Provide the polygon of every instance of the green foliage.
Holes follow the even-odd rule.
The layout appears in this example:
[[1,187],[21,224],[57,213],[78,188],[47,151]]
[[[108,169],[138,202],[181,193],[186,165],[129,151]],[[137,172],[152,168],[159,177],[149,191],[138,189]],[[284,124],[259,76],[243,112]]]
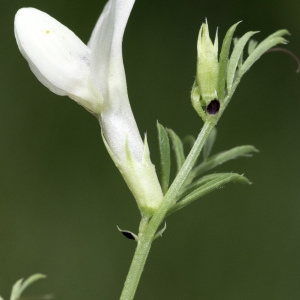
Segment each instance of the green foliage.
[[[211,151],[216,140],[217,130],[214,128],[210,133],[203,148],[203,161],[195,165],[186,179],[176,198],[176,202],[169,210],[167,215],[169,215],[176,211],[193,202],[203,196],[231,182],[249,184],[251,183],[247,178],[242,175],[235,173],[215,173],[203,176],[199,178],[200,175],[215,168],[220,165],[237,158],[242,157],[248,157],[259,150],[250,145],[239,146],[223,152],[210,156]],[[190,140],[192,145],[194,138],[190,136],[182,141],[176,133],[170,129],[166,129],[161,125],[157,123],[159,141],[159,145],[161,160],[162,187],[165,195],[170,178],[171,161],[170,156],[170,148],[169,143],[171,143],[174,151],[175,159],[177,166],[177,175],[185,160],[185,157],[183,143],[184,140]]]
[[196,177],[207,171],[208,171],[230,160],[235,159],[239,157],[247,157],[251,156],[251,154],[259,151],[253,146],[249,145],[245,145],[243,146],[239,146],[212,156],[201,163],[195,167],[192,171],[189,176],[189,181],[191,181]]
[[245,34],[237,41],[232,52],[228,65],[227,78],[227,86],[228,92],[230,92],[235,76],[236,70],[246,44],[252,36],[256,33],[258,33],[253,31]]
[[[22,294],[26,288],[37,280],[45,278],[46,276],[42,274],[35,274],[33,275],[32,275],[28,278],[26,280],[22,279],[19,279],[13,286],[10,298],[10,300],[19,300]],[[0,299],[0,300],[4,300],[1,296]]]
[[172,147],[174,151],[177,165],[177,173],[179,172],[185,160],[185,156],[184,151],[183,144],[181,140],[178,136],[173,130],[169,129],[167,129],[167,131],[172,143]]
[[228,59],[233,35],[237,26],[240,22],[237,23],[230,27],[226,34],[224,39],[223,42],[220,54],[219,64],[219,68],[218,89],[218,96],[221,101],[224,97],[225,95],[225,88],[226,78],[228,63]]
[[170,174],[171,163],[170,152],[170,145],[167,131],[166,130],[162,125],[157,122],[158,137],[159,145],[160,158],[161,174],[161,184],[163,193],[164,195],[167,191],[169,186]]
[[[216,96],[220,103],[220,108],[217,112],[219,116],[215,116],[218,120],[232,98],[234,92],[242,77],[261,56],[273,47],[277,45],[287,43],[283,36],[289,34],[287,30],[280,30],[269,36],[260,43],[259,43],[250,39],[258,31],[250,31],[246,33],[240,38],[233,38],[233,35],[239,22],[229,28],[223,41],[218,64],[218,75],[216,89]],[[206,122],[209,115],[205,112],[210,102],[203,101],[204,94],[200,92],[206,88],[204,85],[210,86],[210,82],[205,82],[199,87],[200,81],[195,80],[192,87],[191,94],[191,101],[194,108],[203,121]],[[203,62],[201,72],[205,74],[210,72],[209,63]],[[248,56],[245,61],[243,60],[245,46],[248,44]],[[212,52],[211,55],[215,55],[215,48],[206,50]],[[231,52],[232,39],[235,42]],[[207,66],[208,70],[202,70]],[[197,70],[197,76],[200,74]],[[210,57],[208,53],[206,57]],[[209,100],[213,99],[211,96]]]
[[[236,43],[234,47],[229,61],[226,80],[227,84],[227,93],[228,97],[226,101],[225,106],[226,107],[242,77],[259,58],[265,53],[273,47],[279,44],[284,44],[288,41],[282,37],[290,33],[286,30],[279,30],[269,36],[260,43],[251,39],[250,39],[256,32],[251,31],[244,34],[241,38],[237,39]],[[248,42],[248,56],[244,62],[243,58],[243,52],[245,47]]]
[[280,30],[269,36],[259,44],[257,46],[250,54],[240,69],[238,76],[241,78],[250,68],[261,56],[271,48],[279,44],[283,44],[287,42],[282,36],[290,33],[286,30]]
[[183,196],[181,200],[180,198],[175,205],[168,211],[168,215],[169,215],[178,210],[197,200],[201,197],[213,191],[222,187],[226,184],[230,182],[246,183],[250,185],[250,181],[242,175],[234,173],[215,173],[217,174],[212,174],[204,177],[200,180],[187,189],[182,192],[187,192],[187,195]]

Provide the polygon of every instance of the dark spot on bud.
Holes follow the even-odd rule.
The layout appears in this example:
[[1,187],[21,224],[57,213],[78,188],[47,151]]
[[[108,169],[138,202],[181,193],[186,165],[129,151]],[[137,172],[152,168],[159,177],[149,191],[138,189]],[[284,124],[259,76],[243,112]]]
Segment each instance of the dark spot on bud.
[[135,238],[133,234],[131,232],[127,231],[121,231],[122,234],[127,238],[133,240],[135,240]]
[[213,100],[209,103],[209,104],[206,109],[207,113],[213,115],[217,113],[218,113],[218,112],[220,108],[220,104],[219,100],[215,99]]

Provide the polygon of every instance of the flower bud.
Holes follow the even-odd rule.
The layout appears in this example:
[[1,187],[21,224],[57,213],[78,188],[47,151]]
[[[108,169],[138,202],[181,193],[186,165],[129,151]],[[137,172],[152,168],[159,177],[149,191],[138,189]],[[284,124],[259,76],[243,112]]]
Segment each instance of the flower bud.
[[206,106],[213,100],[218,98],[217,92],[218,76],[219,71],[218,56],[218,40],[217,33],[213,44],[209,36],[209,30],[207,22],[201,25],[198,39],[197,48],[198,53],[197,60],[197,71],[196,78],[197,84],[199,88],[200,94],[200,101],[202,106]]

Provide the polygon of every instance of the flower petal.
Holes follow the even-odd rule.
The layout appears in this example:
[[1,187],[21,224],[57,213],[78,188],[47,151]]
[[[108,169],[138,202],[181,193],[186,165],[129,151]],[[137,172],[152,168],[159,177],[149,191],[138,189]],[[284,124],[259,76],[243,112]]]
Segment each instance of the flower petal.
[[[125,100],[119,97],[121,95],[127,95],[127,88],[122,53],[122,41],[125,28],[131,11],[134,4],[135,0],[110,0],[106,5],[94,29],[88,45],[91,49],[91,73],[94,80],[98,87],[103,93],[104,97],[109,94],[110,96],[108,101],[110,101],[109,105],[116,105],[121,102],[123,105]],[[116,93],[117,97],[112,97],[111,93]],[[113,104],[111,102],[113,98]]]
[[59,95],[67,95],[89,110],[96,114],[100,114],[103,98],[101,93],[95,86],[91,79],[90,72],[90,49],[70,30],[62,24],[47,14],[34,8],[22,8],[17,13],[15,17],[15,35],[20,51],[28,62],[31,69],[38,79],[40,81],[53,92]]
[[130,105],[128,97],[126,79],[122,54],[122,41],[125,28],[135,0],[110,0],[105,7],[97,22],[88,45],[91,49],[91,74],[95,83],[102,92],[104,97],[104,103],[100,121],[104,136],[110,148],[120,163],[126,161],[126,152],[125,150],[127,142],[132,155],[136,160],[141,161],[144,147]]

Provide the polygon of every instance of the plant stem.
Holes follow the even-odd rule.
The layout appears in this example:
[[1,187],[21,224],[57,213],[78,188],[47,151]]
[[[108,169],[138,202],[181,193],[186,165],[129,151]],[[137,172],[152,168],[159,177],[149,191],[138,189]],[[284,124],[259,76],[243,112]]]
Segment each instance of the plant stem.
[[135,252],[124,286],[120,299],[121,300],[130,300],[134,297],[148,254],[150,250],[153,239],[154,238],[158,228],[164,219],[170,207],[175,204],[176,198],[184,182],[194,165],[207,139],[210,132],[217,122],[220,116],[213,115],[215,116],[208,117],[201,130],[194,144],[181,169],[174,180],[163,200],[159,209],[155,213],[147,225],[142,227],[145,229],[139,234],[139,238]]

